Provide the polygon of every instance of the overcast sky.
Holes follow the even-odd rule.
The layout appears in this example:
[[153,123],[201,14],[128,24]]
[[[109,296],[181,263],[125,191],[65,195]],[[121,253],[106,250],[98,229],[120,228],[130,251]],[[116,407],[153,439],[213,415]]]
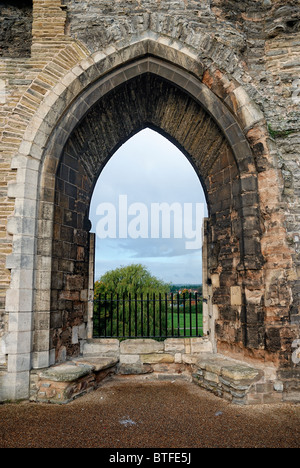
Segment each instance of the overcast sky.
[[[156,132],[149,129],[145,129],[126,142],[115,154],[104,168],[95,188],[90,209],[90,217],[93,227],[91,232],[96,232],[96,280],[107,271],[134,263],[140,263],[146,266],[152,274],[166,282],[199,284],[202,280],[202,252],[198,245],[203,215],[207,216],[205,197],[199,180],[193,168],[187,159],[173,144]],[[153,233],[157,227],[157,223],[153,226],[155,218],[151,218],[151,210],[163,202],[170,207],[174,203],[178,213],[182,212],[182,221],[178,215],[174,221],[172,215],[168,224],[166,216],[163,221],[160,217],[160,228],[159,238],[154,238]],[[170,227],[170,236],[162,231],[164,220]],[[173,228],[175,220],[177,227],[182,225],[182,234]]]

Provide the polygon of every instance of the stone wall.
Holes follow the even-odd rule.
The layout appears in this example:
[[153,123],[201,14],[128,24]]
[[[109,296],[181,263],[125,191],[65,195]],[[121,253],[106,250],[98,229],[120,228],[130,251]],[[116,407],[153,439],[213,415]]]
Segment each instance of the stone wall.
[[0,2],[0,57],[13,58],[29,57],[31,52],[32,32],[32,25],[33,9],[32,0],[20,0],[16,1],[12,0],[6,0]]

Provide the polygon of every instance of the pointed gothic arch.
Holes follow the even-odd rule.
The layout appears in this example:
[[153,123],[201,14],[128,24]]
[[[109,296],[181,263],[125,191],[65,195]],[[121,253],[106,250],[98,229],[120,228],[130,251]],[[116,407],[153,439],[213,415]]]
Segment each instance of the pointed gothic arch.
[[[22,220],[27,221],[25,200],[30,200],[30,206],[34,212],[31,228],[25,223],[16,227],[11,223],[10,229],[15,238],[15,250],[8,263],[16,278],[24,275],[24,261],[28,274],[26,291],[12,287],[8,292],[7,310],[12,318],[8,353],[11,358],[9,371],[18,384],[14,387],[22,394],[27,392],[25,383],[31,368],[39,369],[56,363],[61,346],[69,357],[81,350],[70,342],[70,330],[80,323],[86,328],[88,295],[88,221],[86,214],[93,186],[103,166],[119,145],[146,125],[155,128],[179,147],[193,164],[205,187],[211,216],[208,226],[208,257],[214,304],[218,345],[236,349],[264,349],[265,326],[262,302],[256,300],[248,305],[244,290],[250,276],[264,287],[263,258],[261,251],[261,220],[257,181],[256,162],[245,133],[246,125],[223,100],[211,91],[202,81],[203,69],[199,62],[179,51],[172,51],[172,57],[178,56],[178,66],[166,59],[160,44],[159,57],[154,55],[155,46],[149,40],[132,46],[125,61],[122,53],[116,54],[118,64],[110,57],[84,67],[85,72],[79,75],[72,72],[65,79],[66,85],[62,94],[57,98],[57,91],[45,100],[45,106],[38,111],[36,118],[40,125],[36,131],[28,130],[31,137],[13,163],[20,173],[25,172],[24,193],[16,197],[17,212],[22,211]],[[66,301],[71,312],[75,307],[78,313],[62,326],[62,311],[66,311]],[[10,309],[10,297],[18,294],[18,311]],[[25,316],[30,329],[22,330],[21,319]],[[18,241],[27,229],[27,243]],[[24,338],[21,349],[17,338],[21,332]],[[243,93],[243,101],[253,106]],[[69,258],[62,258],[61,253],[68,252]],[[262,117],[254,116],[253,125]]]
[[[38,318],[48,316],[48,328],[41,330],[35,329],[35,353],[50,353],[50,362],[57,362],[61,347],[69,358],[79,353],[79,342],[72,343],[72,328],[79,322],[86,324],[88,287],[88,207],[94,185],[102,169],[115,150],[135,133],[146,126],[155,128],[179,147],[193,164],[205,188],[211,213],[210,238],[209,243],[214,253],[209,255],[211,271],[221,269],[222,279],[218,294],[222,294],[222,300],[216,304],[227,316],[227,326],[236,325],[236,335],[232,342],[248,344],[246,321],[236,320],[237,309],[243,306],[242,301],[232,306],[228,291],[233,287],[242,289],[242,280],[238,272],[253,266],[257,269],[261,258],[258,227],[259,211],[255,165],[250,148],[244,135],[234,117],[219,99],[192,75],[174,65],[151,56],[147,56],[119,68],[93,84],[77,99],[64,115],[49,141],[44,164],[43,178],[49,182],[41,185],[40,200],[40,213],[50,203],[53,210],[53,226],[46,244],[44,227],[36,237],[43,238],[42,250],[37,252],[37,262],[49,259],[48,284],[45,288],[46,271],[38,267],[36,274],[44,277],[44,288],[36,291],[35,323],[46,323]],[[252,188],[246,197],[242,196],[246,185]],[[249,211],[254,224],[249,226]],[[45,332],[49,332],[49,340],[45,342]],[[41,311],[41,304],[47,309]]]

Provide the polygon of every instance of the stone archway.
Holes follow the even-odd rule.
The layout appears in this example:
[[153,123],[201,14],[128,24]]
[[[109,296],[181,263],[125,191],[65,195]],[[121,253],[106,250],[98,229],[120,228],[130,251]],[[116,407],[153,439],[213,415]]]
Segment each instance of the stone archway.
[[[79,343],[72,342],[73,328],[80,328],[84,340],[87,321],[88,220],[86,215],[93,186],[103,166],[119,145],[144,126],[152,126],[174,142],[188,157],[201,177],[207,193],[211,216],[208,229],[209,269],[213,291],[214,314],[216,321],[216,339],[219,350],[230,348],[231,352],[268,357],[263,299],[265,287],[264,259],[261,250],[262,228],[258,182],[257,164],[265,155],[265,147],[261,148],[263,136],[252,135],[252,145],[261,145],[254,157],[245,134],[247,127],[263,120],[261,113],[255,114],[251,101],[239,87],[236,93],[239,97],[238,118],[235,114],[233,103],[221,99],[223,79],[219,77],[214,81],[209,73],[204,74],[201,65],[189,56],[184,61],[184,54],[172,51],[172,58],[178,57],[178,66],[165,59],[166,49],[159,46],[159,58],[154,56],[156,47],[151,41],[144,41],[125,53],[127,58],[122,64],[124,52],[95,63],[87,60],[84,64],[85,72],[77,76],[76,68],[64,78],[64,96],[48,98],[46,107],[39,110],[37,121],[41,122],[41,114],[45,117],[40,129],[35,132],[30,150],[31,158],[15,160],[15,167],[24,173],[24,193],[16,203],[18,213],[22,214],[22,221],[37,219],[37,225],[22,223],[19,227],[17,218],[11,221],[9,228],[18,239],[25,233],[27,243],[21,242],[17,256],[13,257],[9,266],[21,278],[23,264],[27,261],[26,296],[22,295],[22,288],[11,288],[8,292],[7,310],[16,314],[9,346],[10,362],[10,374],[15,380],[15,387],[23,396],[28,390],[28,374],[31,368],[41,369],[57,362],[62,348],[66,350],[65,358],[80,353]],[[32,210],[30,216],[24,216],[25,210]],[[33,192],[38,189],[38,196]]]
[[[48,327],[50,362],[55,363],[63,357],[71,357],[80,354],[80,342],[73,339],[75,327],[80,329],[82,338],[86,337],[84,329],[87,323],[89,246],[87,217],[92,190],[100,172],[117,147],[138,131],[147,126],[154,128],[171,140],[187,155],[201,178],[207,194],[210,212],[209,235],[209,269],[216,287],[214,295],[214,308],[218,310],[220,325],[219,339],[231,342],[232,346],[260,346],[259,333],[250,338],[242,296],[244,272],[249,268],[259,270],[262,257],[260,251],[259,208],[257,190],[257,175],[254,169],[254,163],[248,143],[233,116],[213,94],[193,76],[177,67],[149,56],[118,69],[91,87],[64,117],[56,131],[48,148],[44,174],[45,180],[52,180],[55,185],[51,187],[51,200],[53,211],[53,229],[48,234],[47,243],[43,243],[43,254],[47,245],[51,268],[48,272],[50,283],[38,292],[36,298],[48,296],[46,303],[50,310]],[[50,207],[49,186],[42,186],[40,208]],[[35,322],[41,323],[41,304],[36,303]],[[42,330],[36,330],[36,346],[39,338],[43,336]],[[36,273],[42,275],[45,282],[45,271],[39,269]],[[75,128],[69,129],[71,114]],[[57,141],[63,149],[62,153],[57,152]],[[46,234],[43,225],[38,238]],[[37,346],[36,352],[46,352]]]

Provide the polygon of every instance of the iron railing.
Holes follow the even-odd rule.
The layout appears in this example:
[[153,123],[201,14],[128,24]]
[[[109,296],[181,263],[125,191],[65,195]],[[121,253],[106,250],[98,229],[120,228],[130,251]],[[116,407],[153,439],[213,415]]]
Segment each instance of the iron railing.
[[137,338],[160,338],[165,339],[169,337],[197,337],[202,335],[203,326],[202,319],[202,297],[196,293],[180,294],[175,294],[148,294],[115,296],[106,294],[102,295],[95,299],[94,304],[94,338],[118,338],[122,339]]

